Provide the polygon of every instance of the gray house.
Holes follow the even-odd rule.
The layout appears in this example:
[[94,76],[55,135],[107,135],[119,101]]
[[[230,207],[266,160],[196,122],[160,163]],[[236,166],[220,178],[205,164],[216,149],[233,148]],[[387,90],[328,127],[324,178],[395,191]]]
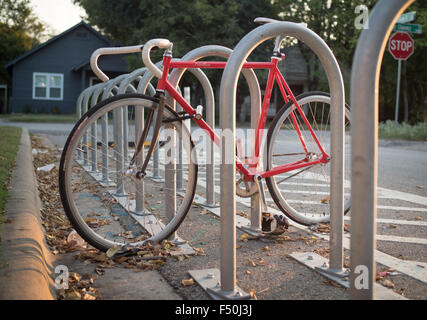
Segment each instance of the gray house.
[[[74,113],[76,100],[81,91],[87,87],[99,81],[90,69],[89,59],[93,51],[101,47],[108,47],[113,46],[111,41],[84,22],[80,23],[31,50],[4,66],[12,76],[12,94],[10,100],[10,112],[15,113],[23,112],[42,113]],[[99,59],[99,65],[110,78],[128,72],[128,65],[122,54],[113,56],[104,56]]]

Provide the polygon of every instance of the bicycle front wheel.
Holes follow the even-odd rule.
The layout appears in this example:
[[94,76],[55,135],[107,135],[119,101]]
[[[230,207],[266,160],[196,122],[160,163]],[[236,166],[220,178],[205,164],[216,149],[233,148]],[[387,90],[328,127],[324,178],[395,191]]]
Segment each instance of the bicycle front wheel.
[[[292,220],[304,225],[311,225],[330,221],[330,163],[328,162],[298,169],[266,178],[267,185],[272,198],[277,207]],[[267,138],[267,149],[266,169],[271,170],[281,165],[295,162],[305,158],[314,159],[321,156],[319,148],[302,119],[294,104],[291,100],[276,114],[268,131]],[[330,123],[331,99],[329,94],[322,92],[308,92],[295,97],[325,151],[331,158],[330,147]],[[348,105],[346,105],[345,114],[345,141],[346,145],[345,164],[345,197],[344,214],[350,210],[350,149],[350,123],[351,113]],[[295,122],[300,129],[301,137],[297,132]]]
[[[158,103],[156,98],[138,94],[127,94],[116,96],[101,102],[87,112],[77,123],[71,132],[64,147],[60,163],[59,180],[60,195],[66,213],[75,230],[90,244],[100,250],[105,251],[115,245],[140,245],[147,241],[158,242],[169,237],[182,223],[192,203],[194,197],[197,179],[197,166],[194,146],[187,128],[177,119],[178,115],[169,107],[165,105],[159,139],[157,144],[158,152],[151,156],[145,176],[141,179],[138,171],[145,159],[149,145],[157,141],[152,141]],[[180,197],[174,197],[176,190],[173,180],[168,180],[169,185],[164,184],[165,172],[171,172],[174,180],[178,153],[182,154],[183,186],[184,191]],[[144,146],[133,163],[132,159],[143,132],[146,125],[147,138],[143,142]],[[151,113],[153,121],[149,122]]]

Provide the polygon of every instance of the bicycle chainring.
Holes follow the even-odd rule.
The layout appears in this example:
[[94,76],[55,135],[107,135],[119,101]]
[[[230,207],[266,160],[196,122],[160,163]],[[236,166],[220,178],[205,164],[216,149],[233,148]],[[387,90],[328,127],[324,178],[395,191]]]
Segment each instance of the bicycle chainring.
[[241,197],[245,198],[250,197],[259,191],[256,184],[244,180],[242,176],[238,179],[236,179],[236,194]]

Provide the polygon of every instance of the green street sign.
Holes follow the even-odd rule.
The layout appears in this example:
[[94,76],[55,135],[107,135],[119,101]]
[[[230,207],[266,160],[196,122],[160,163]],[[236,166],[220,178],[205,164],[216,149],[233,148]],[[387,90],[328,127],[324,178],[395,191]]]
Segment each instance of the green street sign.
[[415,19],[416,12],[414,11],[406,13],[405,13],[400,16],[397,21],[397,23],[406,23],[414,21]]
[[422,25],[414,24],[408,24],[400,23],[396,23],[393,29],[393,31],[405,32],[418,34],[422,34]]

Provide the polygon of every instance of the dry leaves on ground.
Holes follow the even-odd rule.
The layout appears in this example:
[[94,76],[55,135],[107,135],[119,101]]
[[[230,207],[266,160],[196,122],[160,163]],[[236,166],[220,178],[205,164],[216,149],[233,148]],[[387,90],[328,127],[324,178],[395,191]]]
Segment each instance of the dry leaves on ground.
[[74,272],[70,272],[68,280],[68,289],[60,289],[58,295],[60,300],[100,300],[100,295],[97,289],[93,288],[92,286],[94,282],[94,278],[89,274],[85,274],[82,276]]

